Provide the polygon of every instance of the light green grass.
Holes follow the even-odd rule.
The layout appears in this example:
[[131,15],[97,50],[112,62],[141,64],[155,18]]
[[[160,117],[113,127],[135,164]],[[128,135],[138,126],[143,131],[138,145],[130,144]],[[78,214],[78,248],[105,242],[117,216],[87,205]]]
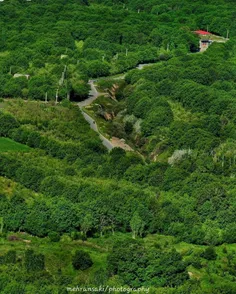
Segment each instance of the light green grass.
[[181,103],[178,102],[168,101],[171,107],[172,113],[173,111],[174,119],[175,121],[190,122],[196,121],[200,119],[200,114],[198,113],[193,113],[190,111],[184,108]]
[[[4,238],[0,238],[0,256],[4,255],[10,250],[14,250],[17,252],[17,256],[24,256],[26,250],[30,249],[34,250],[37,254],[42,253],[45,257],[45,267],[50,274],[55,275],[57,274],[59,269],[61,270],[64,275],[68,275],[74,278],[74,283],[83,282],[89,283],[89,279],[93,278],[98,270],[106,268],[106,260],[108,252],[107,253],[104,249],[89,241],[82,242],[81,240],[76,241],[72,241],[69,237],[64,239],[59,242],[52,242],[47,238],[40,238],[32,236],[26,233],[10,233],[7,235],[13,235],[18,237],[20,239],[17,241],[9,241]],[[76,250],[81,250],[85,251],[89,253],[93,261],[92,267],[84,271],[78,271],[74,269],[71,262],[72,256]],[[27,243],[26,240],[30,240]]]
[[0,57],[7,57],[5,56],[9,55],[10,52],[8,51],[2,51],[4,52],[0,52]]
[[[60,242],[52,242],[47,238],[38,238],[25,233],[10,233],[7,235],[15,235],[19,237],[19,241],[9,241],[4,238],[0,238],[0,256],[5,254],[10,250],[16,250],[18,257],[22,257],[27,249],[33,249],[37,254],[42,253],[45,257],[45,265],[48,272],[53,275],[57,275],[60,268],[62,274],[71,276],[74,284],[91,284],[99,271],[106,268],[107,264],[107,255],[111,252],[114,242],[131,239],[131,234],[117,233],[114,235],[105,235],[104,237],[90,238],[84,242],[80,240],[74,241],[66,234],[62,237]],[[218,255],[216,260],[207,260],[199,256],[207,246],[190,244],[185,242],[178,242],[178,239],[172,236],[168,236],[156,234],[149,234],[144,238],[139,240],[144,242],[146,248],[158,248],[165,251],[175,249],[182,255],[184,261],[187,262],[197,253],[202,266],[199,270],[190,264],[187,268],[192,280],[198,280],[205,292],[203,293],[210,293],[211,289],[212,280],[216,283],[224,282],[224,277],[222,276],[227,269],[227,253],[222,252],[225,246],[228,253],[232,253],[236,249],[236,244],[225,244],[215,247],[216,251]],[[93,266],[85,271],[78,271],[73,269],[71,261],[73,255],[76,250],[83,250],[89,253],[93,261]],[[168,291],[165,292],[165,287],[158,289],[154,289],[151,293],[172,293]],[[30,243],[26,243],[25,240],[30,240]],[[0,267],[2,270],[5,265]],[[208,273],[208,268],[211,273]],[[229,282],[232,283],[231,279]]]
[[31,149],[27,146],[16,142],[8,138],[6,138],[0,137],[0,152],[29,152],[30,150]]

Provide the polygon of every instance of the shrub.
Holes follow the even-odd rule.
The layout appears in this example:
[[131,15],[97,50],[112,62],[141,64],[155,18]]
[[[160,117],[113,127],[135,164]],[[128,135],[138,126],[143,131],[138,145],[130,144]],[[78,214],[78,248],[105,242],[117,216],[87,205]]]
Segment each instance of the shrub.
[[85,235],[80,232],[73,231],[72,230],[71,235],[72,240],[79,240],[86,241],[87,239],[86,235]]
[[195,257],[194,257],[191,262],[192,266],[197,269],[203,268],[202,267],[201,262],[199,258]]
[[44,270],[45,264],[44,255],[42,254],[35,254],[33,250],[26,250],[25,255],[25,265],[26,269],[28,272],[35,271],[40,271]]
[[10,130],[14,129],[19,127],[19,124],[14,117],[9,114],[4,114],[0,112],[0,136],[5,136],[5,137],[9,135]]
[[75,176],[76,174],[76,173],[75,169],[71,167],[67,167],[65,170],[65,175],[71,176]]
[[12,263],[12,264],[16,263],[16,251],[12,250],[10,250],[5,254],[4,258],[4,262],[7,264]]
[[217,257],[217,253],[216,255],[215,248],[211,246],[207,248],[206,248],[204,252],[203,252],[201,256],[206,259],[209,260],[215,260]]
[[60,234],[56,232],[50,232],[48,233],[48,237],[49,237],[51,242],[59,242],[60,240]]
[[72,263],[73,267],[77,270],[83,270],[87,269],[93,265],[93,262],[89,254],[88,253],[81,250],[77,250],[73,256],[72,259]]

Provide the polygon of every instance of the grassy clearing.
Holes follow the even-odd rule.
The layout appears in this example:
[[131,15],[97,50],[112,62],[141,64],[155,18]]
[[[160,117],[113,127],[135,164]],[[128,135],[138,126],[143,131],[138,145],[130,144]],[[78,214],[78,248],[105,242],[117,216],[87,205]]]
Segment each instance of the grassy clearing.
[[[45,256],[45,266],[47,270],[51,275],[56,275],[60,269],[64,275],[68,275],[76,279],[77,282],[82,281],[84,282],[87,281],[95,276],[97,271],[105,267],[106,263],[106,258],[108,253],[101,248],[90,242],[73,241],[67,236],[63,236],[60,242],[52,242],[47,238],[42,238],[34,237],[26,233],[22,232],[23,233],[10,233],[7,235],[13,235],[18,237],[20,239],[17,241],[9,241],[4,238],[0,238],[0,256],[4,255],[10,250],[14,250],[17,252],[17,256],[24,256],[25,251],[28,249],[33,249],[37,254],[40,253]],[[73,269],[71,261],[72,260],[72,256],[76,250],[83,250],[89,253],[94,263],[92,267],[85,271],[77,271]]]
[[174,119],[175,121],[179,121],[190,122],[199,120],[200,116],[200,114],[194,113],[186,109],[178,102],[168,101],[171,107],[172,113],[173,111]]
[[[16,250],[18,257],[23,257],[26,249],[32,249],[37,253],[42,253],[45,257],[46,268],[49,273],[56,276],[60,270],[63,275],[72,277],[74,284],[81,284],[85,283],[92,284],[99,272],[106,269],[107,263],[107,257],[112,248],[114,242],[124,240],[128,238],[131,239],[131,234],[117,233],[114,235],[107,235],[97,238],[90,238],[86,241],[77,240],[73,240],[66,234],[62,236],[61,241],[57,242],[52,242],[47,238],[38,238],[25,233],[10,233],[7,235],[14,235],[19,237],[19,241],[9,241],[4,238],[0,238],[0,256],[5,254],[10,250]],[[224,274],[228,269],[229,256],[236,248],[236,244],[225,244],[215,247],[217,254],[217,260],[207,260],[201,257],[201,253],[208,247],[191,244],[184,242],[178,242],[178,239],[172,236],[155,234],[149,235],[142,239],[146,248],[153,248],[168,250],[176,249],[183,257],[184,263],[185,261],[188,265],[193,258],[201,263],[201,267],[195,268],[191,263],[187,268],[191,280],[198,280],[205,292],[209,294],[211,281],[218,282],[224,282]],[[84,271],[78,271],[73,269],[71,261],[73,253],[77,250],[83,250],[89,253],[94,263],[92,267]],[[160,288],[160,293],[169,293],[169,291],[165,292],[163,288]],[[156,288],[150,293],[159,293]],[[209,271],[213,273],[210,276]]]
[[[214,247],[217,254],[216,260],[208,260],[202,257],[201,253],[202,254],[208,246],[191,244],[184,242],[178,242],[178,239],[174,237],[155,234],[153,235],[148,235],[144,240],[146,247],[162,248],[163,249],[165,248],[170,250],[174,248],[181,254],[185,263],[189,264],[194,260],[200,263],[200,268],[193,266],[191,263],[187,268],[187,270],[191,279],[198,280],[201,284],[202,289],[207,293],[212,289],[210,284],[215,283],[224,282],[225,273],[229,271],[229,265],[232,261],[232,256],[236,249],[236,244],[224,244]],[[233,282],[232,274],[229,278],[229,283]]]
[[224,42],[224,43],[228,41],[228,39],[224,37],[215,35],[211,35],[210,39],[216,42]]
[[6,138],[0,137],[0,152],[29,152],[30,150],[31,149],[27,146],[16,142],[8,138]]

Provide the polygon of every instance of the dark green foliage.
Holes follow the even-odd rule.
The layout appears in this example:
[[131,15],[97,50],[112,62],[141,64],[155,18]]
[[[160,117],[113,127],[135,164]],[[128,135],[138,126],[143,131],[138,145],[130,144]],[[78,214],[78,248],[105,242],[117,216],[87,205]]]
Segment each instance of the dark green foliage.
[[13,294],[23,294],[27,293],[25,291],[25,285],[21,284],[23,283],[18,283],[15,281],[13,281],[7,285],[2,292],[2,293],[6,294],[10,293]]
[[24,165],[16,171],[16,180],[22,183],[24,183],[25,186],[32,189],[36,191],[38,191],[40,184],[45,175],[43,169],[41,169],[36,167],[28,166],[24,166]]
[[88,76],[93,77],[98,77],[105,76],[109,74],[109,64],[104,62],[94,61],[95,62],[90,62],[89,66],[88,64],[87,72]]
[[126,135],[130,135],[131,134],[133,130],[133,126],[132,123],[128,122],[126,122],[125,125],[124,130],[125,128],[125,132],[128,134]]
[[179,253],[174,250],[165,252],[157,249],[150,251],[148,251],[141,242],[133,240],[127,240],[123,242],[118,242],[114,245],[112,253],[108,257],[108,271],[112,274],[117,274],[121,276],[125,283],[133,287],[140,287],[143,282],[148,286],[152,285],[158,287],[168,286],[175,287],[180,285],[185,282],[188,278],[185,266]]
[[9,264],[7,263],[14,264],[16,263],[16,251],[12,250],[11,250],[7,252],[4,257],[4,263]]
[[224,238],[225,242],[230,243],[235,243],[236,237],[235,239],[235,234],[233,232],[235,231],[236,225],[234,221],[233,223],[231,223],[227,225],[225,230],[224,233]]
[[60,240],[60,235],[56,232],[50,232],[49,231],[48,236],[50,239],[50,241],[55,242],[61,241]]
[[197,269],[201,269],[202,267],[201,262],[199,258],[200,257],[195,257],[191,262],[192,266],[196,268]]
[[215,260],[217,257],[217,255],[215,251],[214,247],[207,247],[203,253],[202,252],[202,257],[208,260]]
[[65,174],[69,176],[73,176],[76,175],[76,172],[74,168],[70,167],[69,167],[65,169]]
[[72,231],[71,234],[71,238],[74,240],[79,240],[86,241],[87,239],[86,235],[80,232]]
[[144,133],[145,137],[154,133],[162,126],[169,126],[173,119],[173,114],[170,108],[168,107],[164,107],[160,106],[152,111],[150,111],[146,119],[142,124],[142,129]]
[[89,268],[93,265],[93,262],[89,254],[88,253],[81,250],[77,250],[73,256],[72,259],[72,263],[73,267],[77,270],[85,270]]
[[11,130],[18,127],[19,125],[19,124],[14,117],[9,114],[4,114],[0,112],[0,136],[2,136],[7,137],[10,133]]
[[[1,255],[0,293],[65,293],[67,286],[79,282],[97,285],[106,284],[108,278],[105,270],[96,268],[106,264],[105,258],[108,253],[108,269],[112,283],[137,287],[145,286],[160,288],[160,292],[189,293],[235,293],[235,255],[232,249],[234,245],[225,245],[228,249],[223,251],[215,247],[225,243],[235,243],[235,164],[236,114],[235,97],[236,93],[235,40],[235,9],[233,1],[173,1],[118,1],[108,0],[82,1],[69,0],[25,1],[2,1],[0,8],[1,20],[0,49],[0,96],[5,98],[0,100],[0,136],[11,138],[32,148],[29,153],[18,152],[14,154],[6,150],[0,154],[0,216],[3,221],[3,237],[9,233],[17,239],[2,240],[10,248]],[[84,120],[77,105],[72,105],[67,98],[79,102],[87,97],[90,89],[88,78],[96,78],[103,91],[115,85],[115,117],[108,127],[108,135],[125,138],[135,151],[130,153],[116,147],[108,154],[98,137]],[[50,244],[54,255],[64,246],[69,248],[67,257],[62,256],[60,266],[53,263],[51,272],[47,264],[49,253],[45,253],[46,271],[42,245],[35,251],[27,250],[24,257],[21,250],[15,252],[14,246],[22,249],[22,231],[32,234],[32,248],[36,248],[41,241]],[[197,29],[207,29],[223,36],[229,29],[230,39],[226,44],[212,44],[206,52],[197,54],[199,38],[191,32]],[[80,244],[92,252],[93,260],[84,251],[75,251],[72,262],[75,269],[87,269],[85,277],[76,272],[75,280],[71,274],[71,262],[67,267],[65,258],[71,258],[70,249]],[[133,69],[126,74],[125,81],[98,79],[100,77],[124,72]],[[114,245],[112,252],[108,252],[114,240],[132,235],[139,240],[127,240]],[[55,101],[56,94],[61,104],[30,102],[30,99]],[[134,69],[139,63],[155,63],[141,70]],[[193,277],[188,279],[186,265],[193,266]],[[198,254],[185,253],[185,246],[189,247]],[[9,100],[19,96],[28,102]],[[25,76],[13,77],[14,74],[30,74],[29,80]],[[208,246],[201,255],[199,245]],[[103,133],[107,133],[105,124],[100,126]],[[64,243],[63,238],[69,238],[71,243]],[[138,238],[147,238],[143,244]],[[162,243],[158,238],[167,238]],[[178,247],[172,242],[179,242]]]
[[25,221],[24,226],[25,230],[30,233],[41,237],[46,236],[48,232],[52,231],[51,230],[49,226],[49,221],[51,213],[50,208],[43,202],[35,202],[31,207],[28,213],[25,217]]
[[25,252],[25,267],[28,272],[40,271],[44,270],[45,265],[44,256],[43,254],[35,254],[33,250],[29,249],[28,248]]

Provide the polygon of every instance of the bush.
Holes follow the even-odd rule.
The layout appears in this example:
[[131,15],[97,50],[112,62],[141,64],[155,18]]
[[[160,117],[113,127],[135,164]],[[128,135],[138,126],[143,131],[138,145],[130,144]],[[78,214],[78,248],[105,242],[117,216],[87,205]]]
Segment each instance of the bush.
[[9,114],[4,114],[0,112],[0,136],[4,136],[5,137],[9,135],[10,130],[14,129],[19,127],[19,124],[14,117]]
[[223,247],[222,251],[224,254],[228,254],[226,253],[228,252],[226,247]]
[[77,270],[85,270],[92,266],[93,264],[93,262],[89,254],[88,253],[81,250],[77,250],[73,256],[72,259],[72,263],[73,267]]
[[71,167],[67,167],[65,170],[65,175],[71,176],[75,176],[76,174],[76,173],[75,169]]
[[27,293],[25,291],[25,286],[21,283],[19,281],[19,283],[15,281],[11,281],[4,289],[1,293],[4,294],[9,294],[7,293],[16,294],[23,294]]
[[197,269],[201,269],[202,267],[200,259],[196,257],[194,257],[191,262],[192,266]]
[[160,243],[155,242],[154,245],[155,248],[157,249],[161,249],[162,247]]
[[206,248],[204,252],[203,252],[201,256],[206,259],[209,260],[215,260],[217,257],[217,253],[216,255],[215,248],[211,246],[207,248]]
[[25,267],[28,272],[36,271],[40,271],[44,270],[45,266],[44,254],[35,254],[33,250],[28,249],[25,253]]
[[59,242],[60,240],[60,234],[56,232],[50,232],[48,233],[48,237],[49,237],[51,242]]
[[12,250],[11,250],[7,252],[4,257],[4,262],[7,264],[11,263],[14,264],[16,263],[16,251]]
[[72,230],[71,235],[72,240],[79,240],[86,241],[87,239],[86,235],[85,235],[80,232],[73,231]]

